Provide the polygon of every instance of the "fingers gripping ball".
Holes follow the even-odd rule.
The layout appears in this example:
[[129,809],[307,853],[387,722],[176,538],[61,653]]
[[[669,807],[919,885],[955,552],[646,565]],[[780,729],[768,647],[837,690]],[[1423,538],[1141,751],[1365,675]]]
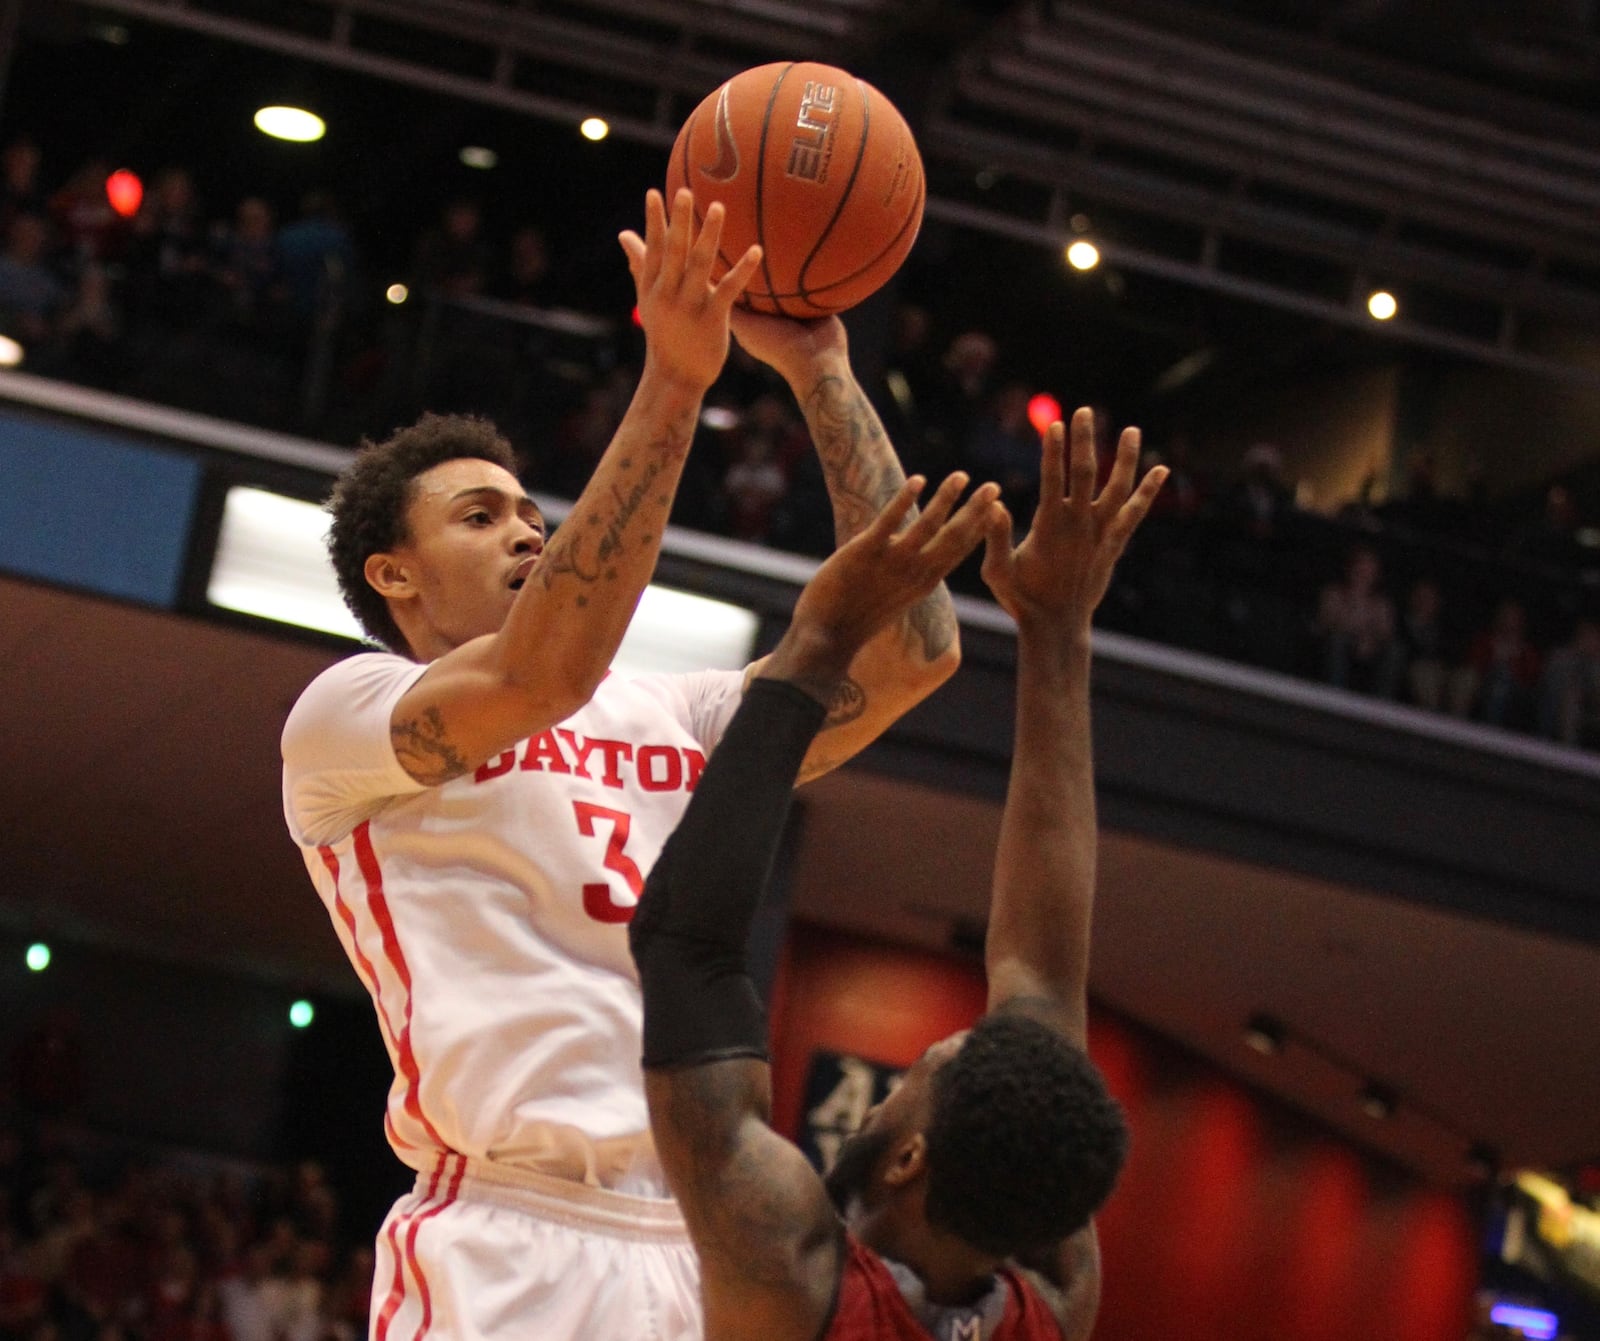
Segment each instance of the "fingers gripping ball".
[[807,318],[843,311],[865,299],[892,277],[911,249],[921,223],[925,197],[922,163],[911,131],[895,107],[877,89],[835,67],[806,61],[762,65],[734,76],[706,98],[687,119],[674,144],[668,170],[666,199],[686,184],[693,191],[697,221],[714,200],[727,209],[715,276],[722,274],[753,242],[763,246],[764,257],[741,301],[757,312]]

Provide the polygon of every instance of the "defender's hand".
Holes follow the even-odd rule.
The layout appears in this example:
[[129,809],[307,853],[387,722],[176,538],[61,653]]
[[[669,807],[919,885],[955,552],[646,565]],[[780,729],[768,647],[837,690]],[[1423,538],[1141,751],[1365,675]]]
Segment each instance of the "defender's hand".
[[729,315],[736,298],[742,293],[760,260],[761,248],[754,246],[715,284],[709,278],[717,258],[725,210],[719,202],[708,207],[704,224],[696,230],[690,191],[680,188],[672,204],[670,220],[660,192],[647,191],[645,237],[628,229],[619,235],[636,287],[640,319],[647,340],[647,366],[702,394],[719,375],[728,353]]
[[856,652],[878,631],[925,596],[971,551],[991,528],[1010,525],[1009,515],[999,500],[999,485],[983,483],[958,510],[954,507],[969,480],[963,471],[948,476],[922,513],[908,525],[903,525],[926,481],[919,475],[908,480],[868,527],[836,551],[818,569],[798,598],[788,632],[769,660],[762,674],[813,684],[842,678]]
[[1066,429],[1057,421],[1044,438],[1039,503],[1028,536],[1014,548],[1010,528],[990,523],[981,575],[1000,605],[1020,623],[1031,617],[1061,621],[1067,631],[1087,632],[1091,615],[1106,593],[1116,563],[1168,474],[1166,467],[1154,467],[1134,489],[1140,444],[1139,429],[1129,427],[1121,433],[1114,469],[1097,499],[1093,495],[1097,471],[1091,409],[1081,407],[1072,416],[1070,494],[1065,465]]

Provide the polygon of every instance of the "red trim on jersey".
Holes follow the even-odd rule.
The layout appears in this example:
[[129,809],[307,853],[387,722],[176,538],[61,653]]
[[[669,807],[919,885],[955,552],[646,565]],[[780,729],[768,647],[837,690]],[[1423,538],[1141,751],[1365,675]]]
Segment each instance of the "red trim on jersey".
[[384,1123],[385,1133],[392,1147],[401,1148],[410,1150],[419,1148],[400,1137],[392,1119],[392,1115],[386,1107],[384,1115]]
[[[374,1341],[387,1341],[388,1327],[404,1301],[405,1285],[403,1272],[404,1258],[400,1249],[398,1238],[401,1225],[422,1208],[415,1207],[390,1220],[386,1235],[394,1265],[394,1271],[389,1290],[374,1325]],[[424,1205],[434,1197],[443,1165],[435,1165],[424,1199]]]
[[467,1166],[467,1159],[456,1154],[457,1166],[442,1200],[412,1220],[408,1228],[406,1247],[406,1258],[419,1289],[422,1305],[422,1318],[412,1341],[422,1341],[432,1322],[431,1294],[415,1250],[417,1234],[423,1222],[440,1213],[455,1201]]
[[367,886],[367,903],[379,930],[386,957],[405,991],[404,1022],[396,1042],[397,1063],[407,1082],[403,1103],[405,1110],[420,1123],[431,1140],[444,1152],[450,1148],[423,1112],[420,1103],[420,1072],[411,1044],[410,1034],[412,1018],[412,982],[383,889],[382,872],[370,836],[370,820],[358,825],[352,835],[356,859]]
[[361,948],[354,913],[342,896],[340,885],[340,865],[337,855],[329,845],[320,845],[317,850],[333,881],[333,899],[335,912],[347,931],[350,949],[359,975],[372,996],[381,1027],[391,1048],[394,1047],[395,1033],[383,1006],[380,984],[374,966]]

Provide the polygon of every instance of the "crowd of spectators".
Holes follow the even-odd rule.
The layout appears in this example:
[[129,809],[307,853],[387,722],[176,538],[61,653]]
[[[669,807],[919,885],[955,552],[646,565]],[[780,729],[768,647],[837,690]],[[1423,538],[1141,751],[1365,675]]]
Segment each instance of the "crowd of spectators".
[[[286,226],[264,196],[247,195],[222,214],[207,213],[191,172],[176,166],[157,175],[133,216],[123,219],[107,200],[105,163],[89,161],[50,185],[33,144],[16,139],[0,152],[0,330],[26,345],[30,370],[254,422],[346,441],[402,422],[424,408],[487,413],[523,451],[532,486],[569,497],[581,488],[624,413],[637,375],[638,335],[625,321],[571,311],[546,237],[531,221],[492,236],[478,201],[450,198],[410,245],[404,308],[382,303],[364,273],[362,250],[331,197],[313,192]],[[1515,517],[1436,488],[1430,458],[1418,452],[1396,497],[1379,505],[1364,496],[1333,518],[1301,509],[1277,446],[1258,442],[1226,476],[1202,471],[1184,431],[1146,433],[1148,462],[1165,461],[1173,474],[1102,612],[1111,627],[1346,689],[1577,745],[1600,746],[1600,554],[1571,489],[1552,485],[1542,513],[1519,525]],[[1026,519],[1038,494],[1038,436],[1028,411],[1037,387],[1011,374],[1004,347],[983,329],[941,331],[932,312],[906,303],[894,315],[881,357],[869,360],[868,393],[908,468],[938,479],[957,467],[1002,483],[1015,516]],[[821,471],[788,388],[736,348],[708,402],[674,519],[685,526],[803,553],[825,554],[834,538]],[[1105,467],[1113,449],[1111,414],[1101,411],[1098,437]],[[981,595],[974,563],[956,575],[957,587]]]
[[365,1335],[374,1268],[371,1247],[341,1238],[339,1199],[316,1162],[265,1168],[202,1154],[141,1150],[75,1129],[20,1123],[0,1126],[0,1337],[5,1341],[353,1341]]

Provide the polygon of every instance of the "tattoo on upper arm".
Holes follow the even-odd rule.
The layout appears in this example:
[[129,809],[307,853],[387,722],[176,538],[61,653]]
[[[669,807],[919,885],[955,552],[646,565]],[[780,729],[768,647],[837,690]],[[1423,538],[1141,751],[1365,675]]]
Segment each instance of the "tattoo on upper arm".
[[442,713],[436,706],[430,706],[417,716],[405,721],[391,723],[391,739],[397,759],[412,777],[426,785],[440,785],[466,773],[469,767],[448,737]]

